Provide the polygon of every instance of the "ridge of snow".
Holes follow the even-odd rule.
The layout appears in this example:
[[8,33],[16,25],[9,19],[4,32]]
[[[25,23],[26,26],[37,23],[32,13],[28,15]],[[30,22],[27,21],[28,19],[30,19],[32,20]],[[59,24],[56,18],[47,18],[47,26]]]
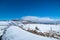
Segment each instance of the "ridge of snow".
[[[2,37],[3,40],[58,40],[53,38],[47,38],[47,37],[39,36],[28,32],[23,30],[20,28],[16,26],[13,26],[15,24],[17,25],[18,24],[20,26],[23,25],[23,27],[27,29],[28,27],[31,27],[31,29],[35,29],[36,26],[41,29],[41,31],[47,31],[48,29],[50,29],[51,26],[53,29],[56,30],[60,32],[59,30],[60,30],[60,28],[59,27],[60,25],[45,25],[45,24],[28,24],[26,25],[26,24],[22,24],[21,22],[13,22],[13,21],[5,22],[5,23],[3,22],[2,25],[4,25],[4,26],[2,26],[0,25],[0,27],[2,29],[8,26],[5,26],[5,23],[6,23],[6,25],[8,24],[11,23],[12,25],[7,29],[6,34],[3,35],[3,37]],[[1,33],[0,33],[1,36],[3,34],[3,31],[0,30]],[[11,22],[13,22],[12,24]],[[1,23],[0,23],[1,24]],[[47,30],[46,30],[47,29]]]
[[36,29],[34,28],[37,27],[39,28],[41,32],[46,32],[50,30],[51,30],[50,28],[52,27],[52,31],[53,30],[59,32],[60,32],[60,25],[52,25],[40,24],[26,24],[25,23],[24,28],[28,29],[28,27],[32,29]]
[[44,37],[33,34],[23,30],[18,27],[14,26],[11,26],[11,27],[7,29],[6,34],[1,38],[4,40],[56,40],[58,39]]

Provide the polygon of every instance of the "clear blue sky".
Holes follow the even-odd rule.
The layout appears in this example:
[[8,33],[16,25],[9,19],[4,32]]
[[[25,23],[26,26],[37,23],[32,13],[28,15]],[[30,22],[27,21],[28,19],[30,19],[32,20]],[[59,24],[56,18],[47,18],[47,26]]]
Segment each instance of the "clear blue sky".
[[32,16],[45,17],[58,18],[60,18],[60,0],[0,0],[0,20],[7,19],[13,19],[20,18],[24,16]]

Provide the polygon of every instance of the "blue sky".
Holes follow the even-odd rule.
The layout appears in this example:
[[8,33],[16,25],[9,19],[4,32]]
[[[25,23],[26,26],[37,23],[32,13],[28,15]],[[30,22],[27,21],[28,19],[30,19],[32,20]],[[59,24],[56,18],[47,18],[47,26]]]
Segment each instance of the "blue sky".
[[0,0],[0,20],[7,19],[8,20],[9,19],[13,19],[20,18],[24,16],[33,16],[44,17],[48,17],[56,19],[56,18],[60,18],[60,0]]

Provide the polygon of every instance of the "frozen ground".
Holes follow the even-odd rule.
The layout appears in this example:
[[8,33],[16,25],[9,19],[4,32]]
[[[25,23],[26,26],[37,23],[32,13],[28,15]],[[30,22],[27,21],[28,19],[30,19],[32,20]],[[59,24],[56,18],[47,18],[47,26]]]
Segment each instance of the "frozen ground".
[[51,30],[52,27],[52,30],[59,32],[60,32],[60,25],[53,25],[41,24],[25,24],[24,26],[27,30],[28,27],[32,29],[36,29],[34,28],[37,27],[39,28],[41,32],[45,32]]
[[6,33],[3,37],[2,36],[3,40],[58,40],[56,39],[50,38],[39,36],[36,35],[23,30],[18,27],[14,26],[11,26],[11,27],[7,29]]
[[[3,23],[0,22],[1,25],[0,25],[0,37],[2,35],[4,36],[1,38],[4,40],[59,40],[57,39],[47,37],[39,36],[29,32],[23,30],[17,26],[13,26],[13,24],[10,26],[9,27],[4,35],[3,35],[3,31],[5,30],[1,30],[2,29],[6,28],[7,26],[8,28],[7,24],[8,26],[10,22],[1,22]],[[41,29],[39,30],[43,32],[50,30],[50,27],[52,27],[52,29],[60,32],[59,29],[60,31],[60,26],[59,28],[60,25],[51,25],[39,24],[21,24],[21,23],[18,25],[23,25],[23,26],[26,30],[29,26],[31,29],[35,29],[36,26]],[[7,25],[5,25],[5,24],[6,24]],[[2,25],[3,25],[3,26],[2,27]]]

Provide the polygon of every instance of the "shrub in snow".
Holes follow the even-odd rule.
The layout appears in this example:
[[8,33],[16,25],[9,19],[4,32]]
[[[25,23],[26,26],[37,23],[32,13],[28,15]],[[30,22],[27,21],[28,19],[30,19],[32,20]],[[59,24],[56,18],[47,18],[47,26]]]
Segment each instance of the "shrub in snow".
[[39,28],[37,27],[34,28],[37,30],[39,30]]

